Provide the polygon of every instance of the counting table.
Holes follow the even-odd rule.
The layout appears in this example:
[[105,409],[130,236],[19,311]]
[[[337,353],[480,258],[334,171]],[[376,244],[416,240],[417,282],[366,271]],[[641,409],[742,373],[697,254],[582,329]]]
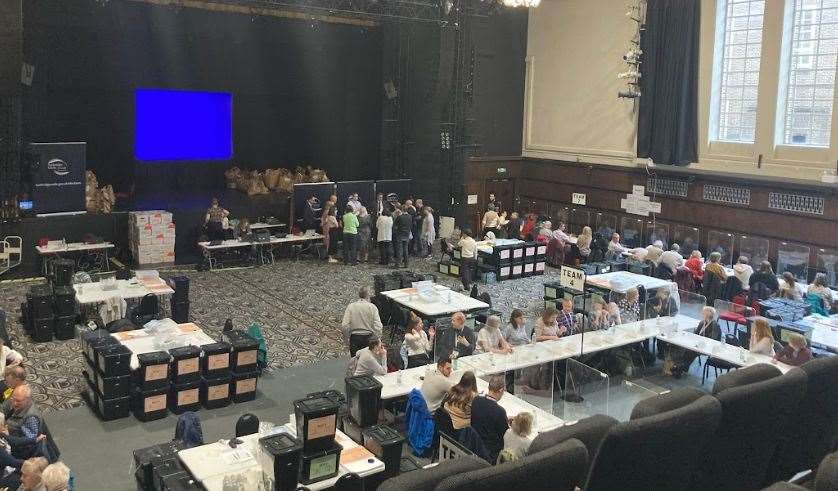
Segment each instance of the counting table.
[[213,244],[208,241],[199,242],[198,244],[211,269],[215,268],[217,260],[213,254],[220,252],[228,251],[239,248],[246,248],[255,247],[259,253],[260,259],[263,264],[270,264],[274,262],[273,247],[285,244],[289,244],[298,245],[323,240],[324,236],[316,233],[308,235],[289,235],[283,238],[273,237],[265,241],[250,241],[234,239],[227,239],[218,244]]
[[99,261],[103,271],[109,271],[109,266],[108,251],[115,247],[113,243],[107,242],[95,243],[91,244],[85,243],[66,243],[62,241],[51,241],[45,246],[36,245],[36,250],[42,259],[44,276],[49,276],[49,265],[52,259],[72,254],[88,254],[95,255]]
[[157,280],[139,280],[137,277],[130,280],[115,280],[115,288],[107,289],[107,282],[79,283],[73,285],[76,301],[82,306],[87,305],[104,303],[110,298],[117,296],[127,301],[141,298],[148,294],[153,294],[161,296],[171,295],[175,291],[163,280],[158,278]]
[[474,311],[488,309],[489,305],[483,302],[438,284],[434,284],[435,297],[429,300],[421,297],[415,288],[406,288],[381,292],[381,294],[402,306],[416,312],[421,318],[430,319],[451,315],[456,312],[468,313]]
[[[288,424],[277,426],[267,432],[238,437],[243,442],[234,449],[230,448],[224,440],[207,444],[178,452],[179,460],[195,479],[200,482],[206,491],[224,491],[224,479],[237,474],[241,482],[247,486],[243,489],[263,489],[259,487],[262,480],[262,470],[259,457],[261,450],[258,440],[262,437],[283,431],[296,436],[296,426],[292,415]],[[363,478],[383,471],[385,467],[383,463],[363,447],[356,443],[338,429],[334,438],[342,447],[338,475],[330,479],[306,485],[307,490],[317,491],[333,487],[339,478],[346,473],[356,473]]]
[[130,349],[132,353],[130,363],[131,369],[136,369],[140,366],[136,355],[162,350],[167,351],[172,348],[191,345],[198,346],[217,342],[204,332],[194,323],[177,324],[177,330],[163,334],[156,334],[147,329],[142,329],[113,333],[112,336],[125,346]]
[[592,275],[586,277],[586,285],[595,287],[603,290],[612,291],[619,293],[625,293],[631,288],[643,285],[642,286],[648,291],[664,287],[668,287],[675,284],[673,282],[627,271],[614,271],[614,272]]

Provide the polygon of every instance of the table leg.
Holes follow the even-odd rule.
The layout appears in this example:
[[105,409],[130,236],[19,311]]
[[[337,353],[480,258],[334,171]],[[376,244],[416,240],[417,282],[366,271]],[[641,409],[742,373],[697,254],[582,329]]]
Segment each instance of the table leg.
[[105,272],[109,272],[110,270],[109,266],[108,249],[104,249],[103,251],[103,255],[104,261],[103,268]]

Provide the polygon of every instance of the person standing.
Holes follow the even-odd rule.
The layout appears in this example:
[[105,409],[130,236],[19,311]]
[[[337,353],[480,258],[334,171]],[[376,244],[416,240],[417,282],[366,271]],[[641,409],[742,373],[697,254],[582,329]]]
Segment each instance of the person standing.
[[390,215],[390,211],[384,210],[382,214],[379,215],[376,222],[377,236],[377,241],[379,252],[379,264],[385,266],[390,264],[392,245],[393,223],[393,219]]
[[357,241],[359,221],[351,205],[347,205],[346,211],[343,217],[343,241],[344,263],[352,266],[357,265]]
[[[432,257],[433,251],[433,245],[436,239],[436,235],[435,222],[432,208],[428,206],[422,209],[424,217],[421,221],[421,235],[420,248],[418,252],[420,256]],[[424,252],[427,246],[427,254]]]
[[523,226],[523,221],[517,212],[512,212],[506,226],[507,237],[511,239],[520,239],[521,234],[521,230]]
[[470,290],[473,272],[476,266],[477,254],[477,242],[471,236],[471,232],[468,228],[461,231],[461,237],[457,245],[461,250],[460,272],[462,285],[466,291]]
[[505,378],[501,375],[494,375],[489,379],[488,394],[474,398],[471,407],[471,425],[481,438],[489,454],[490,462],[495,462],[498,455],[504,446],[504,436],[508,429],[508,420],[506,412],[498,403],[501,399],[505,391]]
[[213,197],[211,201],[211,206],[206,210],[205,221],[207,234],[210,241],[224,239],[224,221],[229,215],[230,212],[220,206],[218,198]]
[[402,264],[404,268],[408,268],[408,247],[410,239],[413,219],[411,215],[406,211],[397,209],[397,214],[394,220],[393,238],[395,251],[396,267]]
[[317,230],[318,221],[317,212],[320,211],[317,206],[318,201],[315,196],[310,196],[307,200],[303,212],[303,219],[302,221],[303,231],[310,230]]
[[407,199],[402,207],[403,211],[409,214],[411,218],[411,229],[410,238],[408,246],[409,252],[412,255],[417,255],[418,245],[420,242],[418,222],[422,217],[419,217],[416,209],[411,199]]
[[357,248],[359,252],[360,261],[366,263],[368,260],[370,243],[372,231],[372,220],[367,210],[364,206],[361,206],[358,214],[358,223]]
[[337,220],[335,207],[331,206],[324,207],[324,214],[321,221],[321,226],[324,246],[326,250],[326,256],[329,263],[336,263],[337,261],[333,256],[335,252],[337,244],[337,234],[333,233],[339,228],[339,224]]
[[345,310],[341,325],[342,333],[345,341],[349,343],[352,333],[368,333],[375,337],[381,338],[383,326],[378,309],[375,304],[370,302],[370,293],[368,287],[361,287],[358,294],[359,298],[354,302],[350,303]]
[[495,208],[495,204],[489,204],[488,209],[484,214],[482,220],[483,234],[484,236],[489,232],[491,232],[497,236],[499,224],[499,216]]
[[413,217],[414,221],[413,222],[412,234],[414,239],[411,244],[412,245],[411,252],[418,257],[424,256],[424,241],[422,240],[423,224],[425,216],[424,209],[425,207],[422,199],[416,199],[414,205],[416,213]]

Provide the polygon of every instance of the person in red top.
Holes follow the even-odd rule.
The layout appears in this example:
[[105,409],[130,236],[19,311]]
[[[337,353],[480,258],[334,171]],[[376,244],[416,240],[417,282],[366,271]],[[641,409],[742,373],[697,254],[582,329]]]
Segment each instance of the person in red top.
[[530,240],[530,236],[532,235],[535,230],[536,220],[536,216],[533,214],[528,214],[521,230],[521,237],[525,240]]
[[701,252],[697,250],[693,250],[691,254],[689,259],[685,263],[685,267],[689,269],[696,280],[701,281],[703,278],[704,271],[703,270],[704,263]]

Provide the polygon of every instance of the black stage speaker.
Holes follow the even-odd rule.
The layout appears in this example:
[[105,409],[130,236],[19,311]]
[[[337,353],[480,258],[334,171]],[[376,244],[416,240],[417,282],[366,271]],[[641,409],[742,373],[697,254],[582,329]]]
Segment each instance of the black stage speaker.
[[0,0],[0,48],[0,96],[12,96],[20,94],[21,84],[21,73],[23,56],[22,0]]

